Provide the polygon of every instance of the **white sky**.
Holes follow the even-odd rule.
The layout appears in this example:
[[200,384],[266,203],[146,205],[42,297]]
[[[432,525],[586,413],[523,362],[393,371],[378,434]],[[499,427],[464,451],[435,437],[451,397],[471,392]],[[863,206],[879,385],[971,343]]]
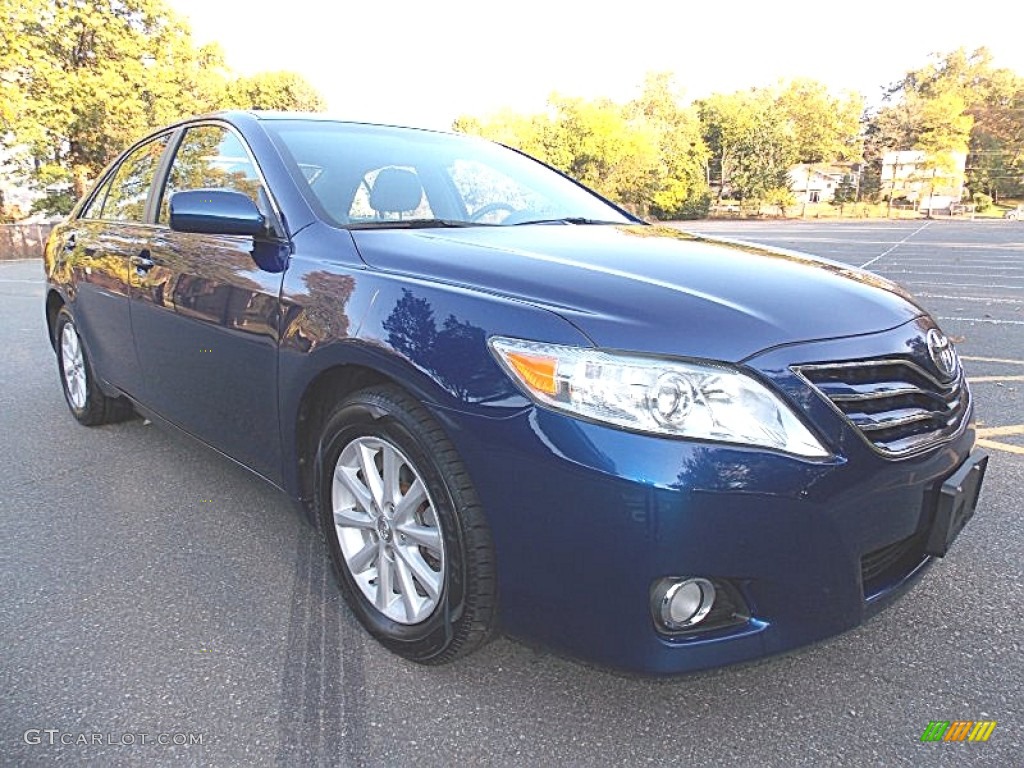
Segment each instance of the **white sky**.
[[993,0],[975,4],[945,0],[760,0],[719,0],[715,2],[640,0],[601,4],[598,0],[516,0],[502,3],[460,0],[429,0],[364,3],[287,0],[266,4],[245,0],[167,0],[191,25],[197,44],[217,40],[225,50],[228,65],[239,73],[284,69],[300,72],[326,97],[331,113],[349,119],[447,129],[458,114],[488,114],[502,107],[538,111],[552,91],[587,97],[607,96],[622,102],[634,96],[647,70],[671,70],[687,98],[769,84],[780,78],[803,76],[821,80],[837,91],[847,89],[860,92],[871,102],[877,101],[882,86],[898,79],[906,70],[924,65],[930,53],[987,46],[998,64],[1024,74],[1024,42],[1021,37],[1024,6],[1019,0]]

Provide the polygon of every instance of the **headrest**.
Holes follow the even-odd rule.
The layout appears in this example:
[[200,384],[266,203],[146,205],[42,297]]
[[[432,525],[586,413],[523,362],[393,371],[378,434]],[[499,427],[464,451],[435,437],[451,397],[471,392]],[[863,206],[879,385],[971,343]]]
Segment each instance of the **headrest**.
[[390,167],[379,171],[370,194],[369,201],[370,206],[376,213],[413,211],[418,208],[422,199],[423,190],[416,172],[398,168]]

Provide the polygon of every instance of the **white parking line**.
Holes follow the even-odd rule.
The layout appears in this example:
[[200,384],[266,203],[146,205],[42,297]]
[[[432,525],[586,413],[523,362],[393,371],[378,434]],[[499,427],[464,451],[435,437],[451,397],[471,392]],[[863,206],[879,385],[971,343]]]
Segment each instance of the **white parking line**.
[[919,285],[933,288],[938,287],[961,288],[968,287],[977,288],[1000,289],[1019,291],[1024,289],[1024,285],[986,284],[962,283],[946,283],[934,281],[923,282],[921,281],[898,281],[904,285]]
[[[1007,265],[995,266],[963,265],[959,264],[953,265],[915,265],[915,268],[904,268],[911,265],[901,264],[890,267],[884,267],[875,271],[882,273],[906,273],[930,275],[961,275],[967,272],[978,271],[991,271],[1000,273],[1017,272],[1024,273],[1024,267],[1006,266]],[[1010,279],[1024,279],[1024,274],[1005,274],[1004,276]],[[919,266],[932,267],[932,269],[921,269]],[[933,267],[945,267],[945,269],[940,270]],[[1000,274],[990,275],[997,278]]]
[[905,253],[900,255],[900,261],[910,261],[917,264],[927,261],[933,261],[939,264],[947,264],[951,262],[958,264],[993,264],[1020,263],[1021,255],[1024,251],[1023,246],[1019,253],[1009,254],[1005,256],[999,256],[989,253],[980,253],[976,254],[964,253],[948,258],[937,256],[933,253]]
[[938,319],[946,321],[957,321],[979,323],[1001,325],[1013,325],[1024,326],[1024,320],[1005,320],[990,318],[978,318],[955,316],[940,316]]
[[993,262],[995,261],[984,262],[968,260],[964,260],[953,262],[928,260],[930,261],[914,261],[901,256],[895,263],[900,266],[923,268],[961,268],[965,270],[973,269],[981,267],[992,269],[1017,269],[1016,264],[1020,262],[1016,261]]
[[928,298],[954,300],[973,301],[1002,304],[1024,304],[1024,299],[986,297],[966,296],[958,295],[936,294],[925,292],[916,292],[914,296]]
[[904,238],[879,255],[868,261],[860,265],[860,268],[866,268],[872,264],[876,263],[880,259],[895,251],[899,246],[905,243],[911,238],[929,226],[931,222],[927,221],[920,227],[909,234]]
[[1004,358],[996,358],[980,356],[975,356],[961,355],[962,360],[1016,365],[1024,365],[1024,360]]
[[[964,242],[944,242],[925,240],[922,240],[909,244],[912,248],[939,248],[963,250],[967,249],[983,251],[986,250],[1024,252],[1024,243],[986,243]],[[996,256],[993,254],[985,254],[989,256]]]

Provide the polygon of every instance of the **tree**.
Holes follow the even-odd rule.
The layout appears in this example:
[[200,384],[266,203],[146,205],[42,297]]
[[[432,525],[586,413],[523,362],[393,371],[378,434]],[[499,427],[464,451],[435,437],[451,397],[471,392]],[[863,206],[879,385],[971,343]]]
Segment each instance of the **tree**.
[[705,136],[720,177],[719,199],[729,194],[759,209],[763,203],[770,203],[784,209],[791,199],[788,172],[797,161],[798,151],[792,128],[774,93],[765,88],[725,95],[716,94],[700,103],[699,108]]
[[591,100],[552,94],[545,113],[524,116],[506,110],[489,118],[462,116],[453,123],[455,130],[472,133],[518,148],[561,170],[613,200],[639,213],[673,217],[704,214],[708,203],[706,175],[707,152],[693,112],[680,107],[668,74],[650,75],[639,98],[623,106],[606,99]]
[[98,0],[0,0],[0,16],[5,20],[0,59],[5,99],[12,94],[17,109],[5,112],[3,130],[11,135],[13,145],[25,145],[25,158],[38,187],[50,190],[50,209],[62,210],[85,191],[86,185],[117,152],[149,128],[173,114],[192,113],[203,99],[202,82],[181,82],[208,64],[220,64],[219,51],[195,51],[188,29],[157,0],[120,0],[111,3]]
[[569,175],[614,200],[641,210],[657,189],[659,166],[658,141],[654,131],[641,121],[630,121],[619,106],[607,99],[591,101],[577,98],[554,95],[548,101],[554,120],[542,137],[547,156]]
[[840,97],[832,95],[825,84],[810,79],[799,79],[782,84],[777,98],[777,104],[789,125],[798,162],[814,164],[842,161],[859,160],[862,153],[860,118],[864,108],[862,96],[854,94],[845,94]]
[[301,76],[293,72],[278,71],[259,73],[250,77],[240,77],[228,85],[225,106],[243,109],[316,112],[326,110],[326,104],[317,91]]
[[[924,154],[924,161],[918,165],[925,175],[929,200],[934,191],[937,179],[949,180],[955,185],[960,183],[959,172],[955,156],[966,152],[973,118],[965,113],[966,106],[963,98],[956,93],[947,92],[929,99],[924,99],[918,109],[919,117],[918,136],[913,148]],[[928,216],[932,216],[932,209],[929,205]]]
[[851,176],[847,174],[843,176],[833,193],[830,204],[840,208],[840,215],[842,215],[845,205],[856,201],[857,189]]
[[667,72],[647,73],[639,98],[626,105],[626,112],[632,120],[645,122],[654,132],[660,153],[660,167],[658,189],[652,194],[650,202],[651,212],[656,216],[666,218],[692,218],[706,215],[710,202],[710,192],[708,184],[708,165],[710,153],[703,139],[699,119],[693,109],[681,107],[681,98],[675,87],[673,76]]
[[916,143],[919,130],[918,103],[911,104],[902,101],[889,105],[873,113],[866,113],[862,119],[864,126],[864,169],[861,180],[862,193],[869,199],[876,199],[884,195],[891,202],[893,189],[883,189],[881,180],[883,160],[886,153],[910,149]]
[[962,115],[971,118],[973,122],[968,129],[968,184],[972,191],[986,192],[997,198],[1002,195],[1020,193],[1024,182],[1024,122],[1020,119],[1024,111],[1024,79],[1009,70],[995,67],[990,53],[985,47],[969,52],[962,48],[942,55],[937,55],[925,66],[909,72],[890,89],[890,93],[919,103],[944,102],[947,107],[936,107],[940,111],[947,108],[951,102],[962,104]]
[[36,208],[63,214],[120,150],[152,129],[180,117],[220,108],[227,100],[229,77],[218,46],[195,47],[188,26],[160,0],[0,0],[0,133],[7,147],[18,148],[14,158],[19,173],[47,195]]

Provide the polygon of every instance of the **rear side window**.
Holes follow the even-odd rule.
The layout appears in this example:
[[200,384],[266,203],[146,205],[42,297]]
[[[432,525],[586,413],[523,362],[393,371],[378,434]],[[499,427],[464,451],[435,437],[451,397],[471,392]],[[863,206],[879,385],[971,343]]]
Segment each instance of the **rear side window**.
[[165,134],[137,148],[126,157],[114,175],[99,211],[92,210],[100,199],[99,194],[87,213],[92,218],[100,218],[111,221],[144,222],[147,198],[162,155],[169,137]]
[[101,218],[103,206],[112,183],[113,179],[112,174],[98,190],[97,190],[92,199],[82,211],[81,218],[90,219],[97,219]]
[[170,198],[176,192],[197,189],[228,189],[244,193],[258,205],[260,185],[258,173],[244,145],[234,133],[221,126],[205,125],[188,129],[177,150],[161,200],[158,217],[158,223],[168,224]]

